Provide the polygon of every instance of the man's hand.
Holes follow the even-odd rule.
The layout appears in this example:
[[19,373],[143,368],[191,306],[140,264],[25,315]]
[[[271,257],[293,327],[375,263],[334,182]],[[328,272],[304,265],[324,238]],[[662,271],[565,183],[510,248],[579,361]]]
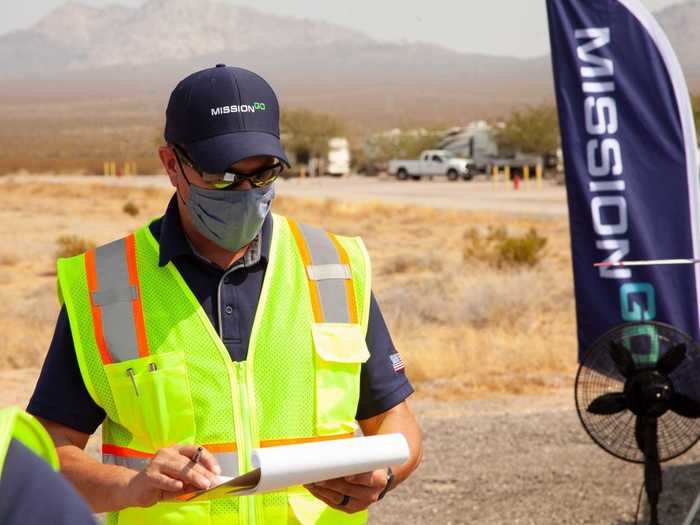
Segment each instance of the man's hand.
[[132,506],[148,507],[162,500],[174,498],[181,494],[195,490],[205,490],[218,482],[218,475],[221,471],[215,457],[203,448],[198,464],[191,460],[199,448],[195,445],[176,445],[171,447],[159,450],[145,469],[134,476],[128,484],[129,500],[133,502]]
[[[366,473],[304,485],[314,496],[334,508],[349,513],[355,513],[366,509],[378,500],[379,496],[387,484],[387,473],[386,468]],[[344,505],[340,505],[346,495],[351,499]]]

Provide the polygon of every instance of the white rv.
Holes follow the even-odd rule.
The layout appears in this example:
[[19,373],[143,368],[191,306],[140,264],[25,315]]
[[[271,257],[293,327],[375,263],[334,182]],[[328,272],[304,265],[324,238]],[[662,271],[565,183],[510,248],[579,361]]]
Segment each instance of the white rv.
[[325,173],[334,176],[342,176],[350,173],[350,152],[349,143],[346,138],[338,137],[329,139],[328,148],[327,160],[325,164]]

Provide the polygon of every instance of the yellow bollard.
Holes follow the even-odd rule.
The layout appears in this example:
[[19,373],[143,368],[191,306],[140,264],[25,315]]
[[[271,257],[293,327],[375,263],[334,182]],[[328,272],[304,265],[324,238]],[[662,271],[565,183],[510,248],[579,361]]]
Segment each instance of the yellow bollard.
[[495,188],[498,180],[499,174],[498,168],[495,164],[492,167],[492,184],[493,188]]
[[116,161],[112,161],[110,166],[111,172],[111,176],[116,176]]
[[538,163],[536,167],[536,178],[537,188],[541,190],[542,184],[543,172],[542,165]]
[[526,190],[527,189],[529,185],[530,173],[530,166],[526,164],[523,168],[523,174],[525,186]]
[[103,163],[103,176],[108,176],[109,174],[109,163],[105,161]]
[[504,181],[507,186],[510,183],[511,179],[511,174],[510,165],[505,165],[504,168]]
[[299,177],[301,178],[305,178],[307,175],[306,169],[303,165],[299,170]]

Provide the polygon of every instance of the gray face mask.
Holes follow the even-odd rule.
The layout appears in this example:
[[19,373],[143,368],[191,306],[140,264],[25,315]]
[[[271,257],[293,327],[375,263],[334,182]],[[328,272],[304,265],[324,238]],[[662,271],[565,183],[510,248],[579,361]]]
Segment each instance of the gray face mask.
[[234,252],[251,242],[260,230],[265,218],[269,212],[275,193],[273,184],[259,188],[239,191],[231,190],[214,190],[191,185],[188,180],[189,190],[189,196],[185,204],[190,214],[193,224],[200,233],[210,240],[226,250]]

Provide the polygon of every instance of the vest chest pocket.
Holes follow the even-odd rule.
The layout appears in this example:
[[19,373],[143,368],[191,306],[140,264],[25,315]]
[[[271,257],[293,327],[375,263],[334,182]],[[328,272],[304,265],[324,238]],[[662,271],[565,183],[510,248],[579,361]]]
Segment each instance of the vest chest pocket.
[[195,431],[194,412],[184,353],[178,351],[151,355],[144,357],[106,365],[105,370],[112,392],[116,408],[117,423],[125,427],[132,435],[131,448],[146,451],[153,451],[178,443],[194,443]]
[[319,435],[330,435],[354,432],[356,428],[355,417],[359,398],[361,365],[368,360],[370,356],[363,333],[359,324],[341,323],[313,323],[312,334],[315,351],[316,426]]

